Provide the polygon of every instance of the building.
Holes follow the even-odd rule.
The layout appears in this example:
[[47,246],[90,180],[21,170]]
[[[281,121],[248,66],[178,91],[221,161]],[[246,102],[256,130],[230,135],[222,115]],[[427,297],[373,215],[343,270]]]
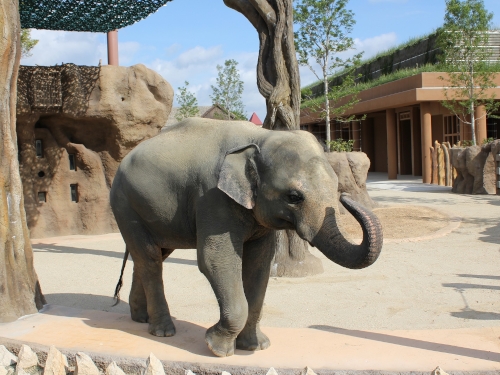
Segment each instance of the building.
[[[407,175],[422,176],[424,183],[430,183],[432,170],[430,148],[435,142],[448,142],[453,145],[460,141],[472,139],[470,125],[463,124],[440,103],[446,99],[441,77],[447,73],[433,72],[422,72],[361,91],[358,95],[359,101],[345,115],[355,115],[358,119],[366,115],[364,120],[347,123],[331,122],[331,139],[354,140],[354,150],[366,152],[371,162],[370,171],[388,173],[388,179],[396,179],[398,174]],[[419,64],[434,63],[436,59],[435,37],[431,36],[363,65],[359,69],[367,80],[380,77],[390,62],[392,71],[396,71],[402,68],[417,68]],[[301,110],[301,129],[313,133],[323,145],[326,138],[326,126],[319,113],[306,109]],[[500,120],[483,117],[476,125],[476,138],[479,145],[487,137],[500,138]],[[499,57],[500,33],[490,33],[490,43],[495,49],[495,58]],[[500,99],[500,75],[495,80],[497,87],[489,91]],[[320,93],[321,85],[315,84],[309,90]],[[480,106],[476,110],[477,116],[485,110]]]

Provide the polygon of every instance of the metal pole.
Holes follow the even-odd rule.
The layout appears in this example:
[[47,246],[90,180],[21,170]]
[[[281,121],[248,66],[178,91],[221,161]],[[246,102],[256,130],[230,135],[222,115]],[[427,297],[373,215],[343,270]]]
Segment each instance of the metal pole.
[[108,65],[113,65],[118,66],[119,64],[118,53],[118,30],[108,31],[107,36],[108,60]]

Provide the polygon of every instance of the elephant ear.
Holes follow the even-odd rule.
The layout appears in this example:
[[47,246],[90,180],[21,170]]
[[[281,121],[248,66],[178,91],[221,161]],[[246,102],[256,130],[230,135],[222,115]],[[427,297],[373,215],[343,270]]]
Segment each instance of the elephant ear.
[[259,184],[259,178],[254,158],[255,154],[260,152],[259,146],[254,143],[239,147],[229,150],[226,154],[219,173],[218,188],[225,193],[235,201],[247,209],[252,209],[255,205],[255,198],[256,190]]

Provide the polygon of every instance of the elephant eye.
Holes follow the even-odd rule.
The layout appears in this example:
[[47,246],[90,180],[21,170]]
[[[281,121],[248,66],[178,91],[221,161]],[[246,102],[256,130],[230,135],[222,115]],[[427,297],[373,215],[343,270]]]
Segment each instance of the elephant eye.
[[295,191],[291,191],[287,196],[287,198],[288,202],[292,204],[296,204],[300,203],[305,200],[304,199],[303,195],[299,192]]

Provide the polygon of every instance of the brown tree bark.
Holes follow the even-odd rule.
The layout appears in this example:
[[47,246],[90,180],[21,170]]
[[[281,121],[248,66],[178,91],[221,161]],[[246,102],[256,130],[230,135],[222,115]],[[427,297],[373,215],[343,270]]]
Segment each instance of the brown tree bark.
[[0,27],[1,31],[0,46],[0,87],[2,91],[0,95],[0,267],[0,322],[12,321],[24,315],[35,313],[41,308],[45,302],[33,264],[33,252],[29,238],[24,207],[23,192],[19,171],[16,128],[17,79],[20,60],[20,26],[18,0],[1,0],[0,5]]
[[[294,130],[300,128],[300,79],[294,43],[293,24],[293,7],[292,0],[223,0],[226,5],[244,15],[252,24],[258,32],[260,43],[259,55],[257,67],[257,83],[260,93],[266,98],[267,114],[262,127],[273,130]],[[277,251],[271,274],[277,276],[300,277],[323,272],[321,261],[309,253],[308,244],[299,238],[295,231],[278,231],[276,235]]]

